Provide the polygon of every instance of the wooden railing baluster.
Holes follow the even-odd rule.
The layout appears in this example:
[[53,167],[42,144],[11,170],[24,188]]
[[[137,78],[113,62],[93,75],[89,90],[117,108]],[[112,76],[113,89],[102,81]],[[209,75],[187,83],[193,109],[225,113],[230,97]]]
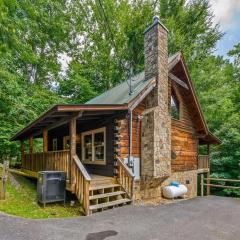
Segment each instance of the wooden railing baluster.
[[117,158],[118,174],[118,181],[122,186],[124,190],[125,190],[128,195],[129,198],[132,198],[133,196],[133,191],[134,175],[129,168],[125,165],[121,159]]
[[73,173],[75,177],[74,178],[76,182],[75,189],[76,194],[79,200],[82,204],[86,215],[89,215],[89,189],[91,178],[83,165],[76,154],[73,158],[72,175]]
[[205,169],[209,168],[209,155],[198,155],[198,169]]
[[69,177],[69,159],[70,154],[69,150],[65,150],[61,151],[57,151],[41,152],[29,154],[24,154],[23,156],[22,165],[22,169],[24,169],[29,170],[34,172],[43,171],[48,171],[46,170],[53,171],[65,171],[67,175],[67,180]]

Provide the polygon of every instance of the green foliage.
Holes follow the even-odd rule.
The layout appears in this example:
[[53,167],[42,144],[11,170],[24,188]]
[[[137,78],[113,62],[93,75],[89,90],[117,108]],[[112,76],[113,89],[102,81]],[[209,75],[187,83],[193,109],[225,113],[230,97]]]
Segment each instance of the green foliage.
[[73,207],[71,207],[69,202],[66,203],[65,207],[63,207],[62,203],[47,204],[45,208],[44,208],[37,204],[36,193],[36,182],[21,176],[14,176],[20,186],[17,188],[16,184],[12,181],[8,181],[7,186],[6,196],[6,200],[1,201],[0,207],[0,211],[6,212],[6,213],[22,217],[34,219],[38,218],[75,217],[79,217],[82,213],[81,206],[77,204]]
[[[217,41],[222,37],[219,26],[212,23],[213,15],[210,10],[208,0],[138,0],[134,1],[96,0],[76,1],[52,0],[21,0],[0,0],[0,158],[19,154],[19,144],[8,141],[11,136],[53,104],[62,102],[83,103],[102,92],[114,86],[128,77],[132,68],[134,73],[144,70],[143,39],[143,32],[152,22],[152,16],[157,14],[169,30],[169,55],[181,50],[183,52],[189,67],[190,73],[210,128],[223,141],[222,145],[214,147],[212,153],[212,170],[219,176],[231,178],[239,178],[239,155],[240,131],[239,127],[240,97],[240,42],[229,54],[233,62],[226,61],[221,57],[213,55]],[[69,61],[64,63],[63,70],[61,56],[65,56]],[[234,195],[234,192],[225,191],[221,193]]]
[[96,92],[94,91],[93,87],[90,82],[86,79],[82,73],[83,70],[80,64],[72,62],[69,66],[67,77],[61,81],[60,80],[59,94],[62,95],[66,96],[69,98],[69,102],[78,103],[83,103],[87,101],[96,96]]
[[0,5],[1,15],[0,29],[2,38],[0,38],[2,44],[2,50],[10,56],[12,61],[17,68],[18,74],[24,76],[25,80],[29,82],[45,84],[47,86],[51,86],[53,81],[55,81],[59,78],[60,66],[58,59],[59,54],[64,53],[68,44],[68,36],[71,29],[69,26],[70,22],[70,16],[68,11],[66,11],[68,5],[62,0],[56,1],[46,0],[48,1],[38,0],[33,2],[28,0],[19,1],[13,0],[8,1],[2,0]]
[[65,18],[64,9],[64,1],[55,2],[49,1],[34,1],[34,4],[29,1],[19,1],[12,0],[8,1],[0,1],[0,111],[0,158],[19,155],[18,144],[9,140],[14,134],[52,105],[61,102],[65,101],[51,90],[56,78],[59,74],[60,69],[57,56],[60,53],[66,37],[62,36],[64,31],[59,24],[63,24]]
[[[240,179],[240,127],[239,123],[240,119],[239,102],[240,104],[239,85],[239,81],[237,77],[237,73],[239,70],[235,56],[238,56],[236,52],[233,56],[234,64],[231,63],[221,57],[210,56],[203,61],[197,62],[197,67],[192,69],[192,75],[197,91],[200,100],[210,129],[222,140],[222,144],[218,146],[213,147],[211,157],[211,169],[214,177],[233,179]],[[239,190],[220,190],[216,189],[215,192],[220,195],[239,196]],[[232,55],[233,51],[230,52]]]
[[189,65],[190,69],[196,65],[195,61],[201,60],[207,57],[215,50],[216,42],[221,38],[222,34],[219,30],[219,25],[214,25],[212,21],[213,15],[210,10],[208,1],[204,0],[193,0],[189,1],[183,0],[160,0],[160,17],[170,31],[169,34],[169,52],[173,54],[178,51],[182,51]]

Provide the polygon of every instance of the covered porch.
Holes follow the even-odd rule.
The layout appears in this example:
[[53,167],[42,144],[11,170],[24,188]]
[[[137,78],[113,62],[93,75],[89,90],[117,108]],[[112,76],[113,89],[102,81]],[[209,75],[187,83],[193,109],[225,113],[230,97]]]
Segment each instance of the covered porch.
[[[118,156],[118,146],[113,144],[117,134],[116,119],[126,117],[127,110],[125,106],[112,106],[108,105],[104,106],[58,105],[51,109],[34,122],[13,137],[12,140],[20,140],[21,144],[22,159],[21,166],[21,173],[27,176],[37,178],[39,171],[62,171],[66,172],[67,180],[67,189],[76,195],[79,200],[82,204],[86,214],[109,207],[112,207],[119,204],[124,204],[131,202],[133,187],[133,174]],[[42,139],[42,151],[36,151],[34,141],[40,138]]]

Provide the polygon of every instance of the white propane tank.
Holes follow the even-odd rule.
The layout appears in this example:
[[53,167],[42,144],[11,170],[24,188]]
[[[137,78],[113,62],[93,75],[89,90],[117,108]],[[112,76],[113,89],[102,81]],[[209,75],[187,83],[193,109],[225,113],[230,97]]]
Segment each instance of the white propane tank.
[[184,185],[180,184],[178,187],[174,186],[169,186],[163,187],[163,195],[165,198],[169,198],[170,199],[178,197],[183,195],[187,193],[187,187]]

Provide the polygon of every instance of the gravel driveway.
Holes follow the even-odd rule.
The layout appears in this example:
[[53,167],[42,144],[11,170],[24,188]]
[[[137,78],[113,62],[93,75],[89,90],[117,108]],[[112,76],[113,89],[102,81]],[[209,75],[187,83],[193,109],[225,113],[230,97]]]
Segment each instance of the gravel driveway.
[[209,197],[197,198],[190,200],[183,201],[172,204],[154,207],[144,206],[129,206],[118,208],[100,213],[94,214],[88,217],[64,219],[28,220],[10,216],[0,213],[0,240],[82,240],[109,240],[113,239],[130,240],[189,240],[206,240],[239,239],[240,233],[240,200],[236,199],[210,196]]

